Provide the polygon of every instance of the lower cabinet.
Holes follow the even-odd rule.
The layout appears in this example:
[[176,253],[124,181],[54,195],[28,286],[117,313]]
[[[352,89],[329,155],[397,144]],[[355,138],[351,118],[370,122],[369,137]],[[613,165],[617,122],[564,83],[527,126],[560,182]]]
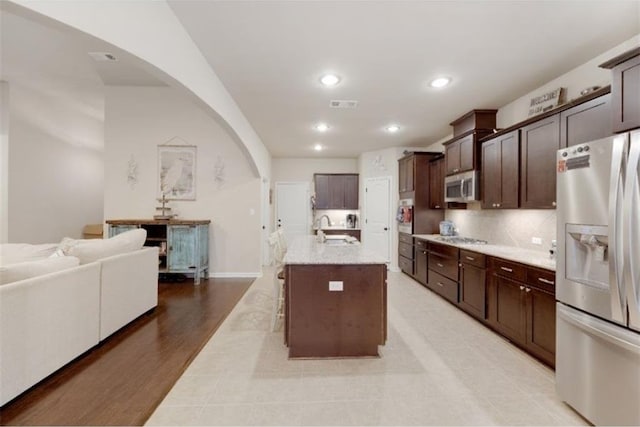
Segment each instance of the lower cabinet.
[[555,274],[549,271],[534,268],[496,258],[489,257],[489,290],[487,302],[489,308],[488,321],[491,327],[527,351],[550,365],[555,367]]
[[458,265],[459,249],[456,247],[430,242],[428,244],[428,276],[427,287],[448,300],[456,304],[458,303]]
[[461,250],[459,260],[459,283],[460,287],[459,304],[460,308],[477,318],[481,320],[486,320],[486,259],[485,255],[465,250]]
[[405,273],[409,275],[414,276],[414,253],[413,238],[411,234],[403,233],[399,233],[398,254],[398,260],[399,268]]
[[427,285],[428,281],[428,266],[427,262],[428,258],[427,253],[427,242],[423,240],[417,239],[415,240],[414,251],[415,254],[414,259],[414,269],[415,271],[414,278],[424,285]]

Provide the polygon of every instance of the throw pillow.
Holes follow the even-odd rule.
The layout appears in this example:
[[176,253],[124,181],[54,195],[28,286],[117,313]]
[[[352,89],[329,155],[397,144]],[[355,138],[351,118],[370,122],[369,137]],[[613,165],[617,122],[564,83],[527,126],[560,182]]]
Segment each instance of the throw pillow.
[[0,244],[0,265],[7,265],[47,258],[56,250],[57,244],[35,244],[15,243],[13,244]]
[[141,228],[124,232],[108,239],[96,239],[80,240],[73,242],[61,242],[61,245],[67,248],[65,254],[74,256],[80,259],[80,264],[84,264],[112,256],[137,250],[142,248],[146,239],[146,230]]
[[78,258],[67,256],[66,257],[48,258],[41,259],[34,261],[30,261],[13,264],[0,267],[0,285],[16,282],[22,280],[47,274],[71,268],[78,266],[80,262]]

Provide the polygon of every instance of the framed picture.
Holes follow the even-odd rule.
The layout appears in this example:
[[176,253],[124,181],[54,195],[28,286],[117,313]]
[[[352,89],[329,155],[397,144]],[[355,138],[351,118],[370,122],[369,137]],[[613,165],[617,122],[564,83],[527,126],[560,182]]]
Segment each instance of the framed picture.
[[167,200],[196,200],[196,146],[159,145],[158,148],[158,199],[165,195]]

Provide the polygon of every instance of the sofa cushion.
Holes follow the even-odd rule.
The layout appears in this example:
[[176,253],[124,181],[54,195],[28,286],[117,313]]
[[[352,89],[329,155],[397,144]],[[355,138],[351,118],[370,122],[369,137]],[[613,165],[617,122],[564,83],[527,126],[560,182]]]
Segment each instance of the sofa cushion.
[[98,239],[78,240],[69,242],[69,239],[63,239],[61,244],[66,255],[74,256],[80,259],[80,264],[84,264],[112,256],[137,250],[142,248],[146,239],[146,229],[136,229],[124,232],[108,239]]
[[43,275],[54,272],[71,268],[78,266],[80,262],[78,258],[70,256],[64,256],[66,257],[45,258],[37,260],[17,263],[3,266],[0,266],[0,285],[11,283],[29,278]]
[[7,265],[30,261],[46,258],[53,254],[57,246],[56,244],[37,244],[16,243],[12,244],[0,244],[0,265]]

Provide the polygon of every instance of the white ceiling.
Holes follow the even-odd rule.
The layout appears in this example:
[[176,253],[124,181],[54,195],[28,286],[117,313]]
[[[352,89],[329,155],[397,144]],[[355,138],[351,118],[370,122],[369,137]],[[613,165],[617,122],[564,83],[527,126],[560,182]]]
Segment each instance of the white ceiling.
[[[373,1],[200,1],[182,0],[168,2],[274,157],[356,157],[362,152],[394,146],[426,146],[451,133],[450,122],[473,108],[498,108],[640,33],[640,1]],[[2,38],[1,78],[26,85],[58,85],[98,110],[104,101],[104,85],[165,85],[145,71],[149,66],[104,43],[72,31],[47,27],[1,10]],[[344,80],[333,89],[321,88],[318,78],[325,71],[337,72]],[[95,63],[86,53],[90,51],[110,51],[119,57],[118,63]],[[453,78],[452,86],[443,90],[428,88],[428,80],[442,73]],[[328,107],[331,99],[359,101],[356,110],[338,110]],[[321,135],[311,128],[319,121],[330,123],[330,131]],[[403,128],[395,135],[385,133],[382,128],[393,121]],[[328,148],[317,154],[311,147],[319,141]]]
[[[640,33],[640,1],[207,1],[177,0],[168,2],[274,157],[355,157],[362,152],[393,146],[428,145],[451,133],[450,122],[474,108],[498,108]],[[328,70],[342,76],[341,85],[331,89],[322,88],[317,79]],[[453,77],[453,84],[446,90],[428,88],[428,80],[442,74]],[[360,103],[356,110],[339,110],[328,108],[331,99],[356,100]],[[321,120],[332,126],[329,132],[321,135],[311,128]],[[392,121],[403,127],[400,133],[390,135],[382,129]],[[321,153],[315,153],[311,148],[317,141],[328,147]]]

